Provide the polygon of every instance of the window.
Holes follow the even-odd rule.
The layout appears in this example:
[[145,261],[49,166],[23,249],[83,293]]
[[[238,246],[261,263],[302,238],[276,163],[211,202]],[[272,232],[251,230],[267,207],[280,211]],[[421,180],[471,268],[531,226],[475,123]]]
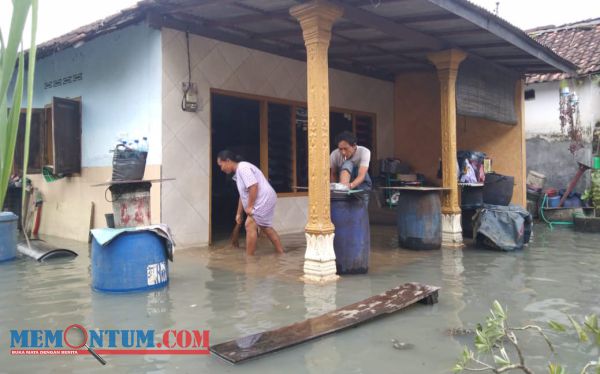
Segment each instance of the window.
[[[42,109],[33,109],[31,122],[28,172],[32,174],[41,172],[43,166],[51,166],[53,174],[66,175],[80,173],[81,169],[81,101],[70,99],[54,97],[51,104]],[[13,170],[21,175],[24,153],[25,119],[26,115],[24,109],[21,114],[14,159]]]
[[524,99],[527,100],[534,100],[535,98],[535,90],[533,89],[529,89],[524,91]]
[[[235,100],[223,100],[227,98],[243,97],[247,101],[254,101],[256,106],[261,108],[258,120],[260,124],[259,136],[260,142],[255,146],[260,147],[260,162],[256,163],[261,169],[277,193],[281,194],[292,193],[303,193],[308,185],[308,115],[305,103],[260,97],[244,94],[231,93],[219,90],[213,90],[213,106],[219,106],[226,102],[231,107],[218,109],[234,113],[240,111],[235,106]],[[331,109],[330,116],[330,152],[338,146],[334,142],[335,136],[343,131],[350,131],[356,133],[358,144],[369,148],[372,152],[372,159],[376,159],[374,146],[375,142],[375,115],[347,110]],[[218,143],[222,146],[231,148],[232,144],[222,144],[213,139],[213,143]],[[213,136],[221,130],[213,128]],[[218,126],[227,126],[221,120]],[[233,141],[230,133],[227,141]]]

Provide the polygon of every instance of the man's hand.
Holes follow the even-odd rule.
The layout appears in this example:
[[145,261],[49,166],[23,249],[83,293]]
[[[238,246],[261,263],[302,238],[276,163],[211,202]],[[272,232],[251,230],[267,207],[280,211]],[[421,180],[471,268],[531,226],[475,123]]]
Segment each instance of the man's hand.
[[235,221],[237,225],[241,225],[243,221],[243,218],[241,214],[236,214]]
[[253,206],[250,206],[245,209],[246,214],[251,217],[252,215],[253,217],[253,212],[254,208]]

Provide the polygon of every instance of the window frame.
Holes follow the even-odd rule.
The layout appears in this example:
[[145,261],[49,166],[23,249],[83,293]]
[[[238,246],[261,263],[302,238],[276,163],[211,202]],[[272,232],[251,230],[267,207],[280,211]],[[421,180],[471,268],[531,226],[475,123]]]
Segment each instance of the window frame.
[[[54,125],[53,121],[54,111],[54,98],[47,104],[40,108],[31,108],[40,112],[41,119],[39,149],[41,165],[40,169],[28,169],[28,174],[33,175],[38,174],[42,174],[42,168],[46,166],[55,166],[55,157],[56,151],[54,136]],[[56,97],[59,99],[66,99],[79,103],[78,124],[80,132],[80,148],[79,171],[66,174],[64,176],[80,176],[83,168],[83,141],[82,136],[83,126],[82,109],[83,105],[81,96],[73,98],[63,97]],[[21,166],[13,162],[13,172],[22,173]],[[26,113],[26,109],[21,109],[21,114]],[[58,152],[62,152],[59,148]],[[30,163],[32,162],[30,158]],[[31,148],[30,153],[31,156]]]
[[[297,147],[296,124],[296,112],[298,107],[307,108],[307,103],[300,101],[247,93],[214,88],[210,88],[210,94],[224,95],[229,96],[258,101],[260,108],[260,163],[259,167],[267,180],[269,179],[268,168],[268,107],[269,103],[287,105],[291,107],[291,118],[290,123],[292,135],[291,149],[292,159],[293,186],[297,187],[297,162],[296,155]],[[373,112],[369,112],[333,106],[330,106],[330,112],[347,113],[352,115],[352,130],[356,135],[356,116],[370,117],[372,122],[372,136],[373,142],[371,150],[371,161],[376,160],[377,150],[377,114]],[[308,196],[308,191],[299,191],[296,187],[294,192],[277,192],[277,197],[301,197]]]

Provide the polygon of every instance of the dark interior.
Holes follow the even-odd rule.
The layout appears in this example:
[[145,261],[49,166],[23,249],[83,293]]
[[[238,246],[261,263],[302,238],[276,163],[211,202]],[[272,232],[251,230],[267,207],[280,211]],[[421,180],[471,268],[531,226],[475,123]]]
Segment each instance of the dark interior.
[[239,196],[234,182],[231,175],[224,174],[217,165],[217,154],[224,149],[228,149],[242,156],[244,160],[256,165],[260,165],[260,106],[258,101],[217,94],[212,94],[211,98],[212,130],[211,134],[212,154],[212,186],[211,233],[213,242],[228,238],[234,226],[235,215]]

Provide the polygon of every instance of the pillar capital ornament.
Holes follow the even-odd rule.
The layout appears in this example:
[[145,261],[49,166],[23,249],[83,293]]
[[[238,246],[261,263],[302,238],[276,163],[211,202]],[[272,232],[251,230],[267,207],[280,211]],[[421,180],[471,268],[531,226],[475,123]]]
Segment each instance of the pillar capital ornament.
[[427,56],[430,61],[435,65],[438,71],[438,75],[442,71],[449,71],[456,72],[461,62],[467,57],[467,53],[459,49],[450,49],[441,51],[429,53]]
[[343,15],[343,9],[324,0],[313,0],[311,2],[295,6],[290,9],[290,14],[298,20],[302,28],[304,41],[306,46],[310,44],[321,43],[329,45],[331,37],[331,31],[333,23]]

